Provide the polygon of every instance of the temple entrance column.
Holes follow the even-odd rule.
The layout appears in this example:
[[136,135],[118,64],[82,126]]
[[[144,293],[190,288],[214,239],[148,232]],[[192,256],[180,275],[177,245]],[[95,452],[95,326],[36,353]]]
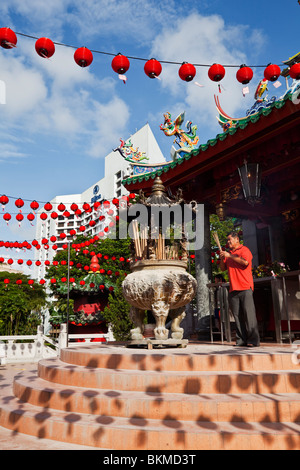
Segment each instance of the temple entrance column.
[[269,229],[270,245],[271,255],[272,261],[284,262],[286,260],[286,256],[285,243],[283,235],[283,229],[281,217],[272,217],[269,222]]
[[208,283],[212,282],[211,250],[210,235],[210,229],[209,212],[206,206],[204,204],[204,240],[203,247],[200,249],[195,251],[195,275],[197,282],[197,320],[196,329],[199,333],[199,338],[209,335],[209,318],[210,312],[209,295],[209,291],[207,287]]

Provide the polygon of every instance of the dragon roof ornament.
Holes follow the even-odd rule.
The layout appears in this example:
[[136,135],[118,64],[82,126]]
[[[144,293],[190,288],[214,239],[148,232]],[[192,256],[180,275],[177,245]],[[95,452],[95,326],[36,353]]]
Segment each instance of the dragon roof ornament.
[[187,120],[186,127],[187,130],[183,130],[181,127],[184,121],[185,116],[185,112],[181,113],[173,122],[170,112],[168,112],[163,115],[164,117],[164,124],[160,124],[160,128],[164,133],[165,135],[170,137],[174,136],[174,142],[178,147],[177,149],[172,145],[171,153],[173,160],[183,157],[185,154],[189,153],[196,148],[199,143],[199,138],[196,134],[197,129],[197,125],[192,126],[192,122]]
[[149,160],[149,157],[145,155],[147,154],[144,152],[139,151],[139,147],[135,148],[134,148],[130,138],[127,143],[124,140],[120,139],[121,144],[113,150],[114,152],[118,151],[123,158],[131,163],[139,163],[143,161],[144,160]]

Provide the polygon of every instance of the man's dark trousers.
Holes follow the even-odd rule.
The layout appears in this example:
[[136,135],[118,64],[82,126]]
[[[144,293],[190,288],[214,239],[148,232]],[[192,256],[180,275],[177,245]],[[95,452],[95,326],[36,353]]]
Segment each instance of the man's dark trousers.
[[237,345],[245,345],[250,344],[256,346],[260,345],[260,339],[258,329],[257,321],[252,289],[248,289],[250,290],[233,291],[229,293],[229,301],[232,313],[235,319],[236,327],[236,341]]

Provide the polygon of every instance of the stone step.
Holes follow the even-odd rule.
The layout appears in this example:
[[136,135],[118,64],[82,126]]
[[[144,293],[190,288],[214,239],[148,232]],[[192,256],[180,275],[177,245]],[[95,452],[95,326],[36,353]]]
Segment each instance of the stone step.
[[151,392],[162,393],[205,394],[216,393],[226,394],[255,393],[298,393],[300,389],[300,370],[231,371],[167,371],[105,369],[69,364],[58,359],[51,359],[41,360],[38,365],[38,375],[43,379],[52,383],[57,383],[69,386],[76,386],[96,389]]
[[61,360],[69,364],[78,365],[83,365],[88,367],[118,370],[118,369],[162,371],[229,371],[284,370],[299,369],[299,365],[293,363],[292,358],[293,349],[280,347],[271,349],[267,347],[256,348],[252,350],[248,348],[226,347],[227,348],[210,345],[212,349],[210,354],[200,352],[192,353],[186,349],[168,349],[158,350],[136,349],[120,346],[117,353],[116,348],[109,345],[101,345],[101,347],[95,347],[87,345],[79,348],[74,346],[62,350],[60,356]]
[[16,375],[13,385],[13,392],[18,399],[36,406],[49,409],[88,414],[93,414],[129,418],[136,415],[148,419],[164,420],[168,416],[175,421],[202,421],[241,422],[293,422],[300,421],[300,395],[296,393],[266,394],[203,394],[157,393],[153,392],[94,389],[90,389],[83,387],[69,387],[59,384],[52,384],[38,377],[34,377],[29,373]]
[[43,439],[49,439],[102,449],[123,450],[133,449],[138,450],[214,450],[218,449],[225,450],[233,449],[248,450],[294,450],[300,448],[300,423],[282,422],[263,422],[259,423],[243,422],[183,421],[172,419],[168,416],[160,420],[146,419],[141,416],[134,415],[130,418],[116,417],[101,415],[88,415],[70,411],[54,410],[50,408],[31,405],[13,397],[0,397],[0,425],[12,430],[16,433],[24,433]]

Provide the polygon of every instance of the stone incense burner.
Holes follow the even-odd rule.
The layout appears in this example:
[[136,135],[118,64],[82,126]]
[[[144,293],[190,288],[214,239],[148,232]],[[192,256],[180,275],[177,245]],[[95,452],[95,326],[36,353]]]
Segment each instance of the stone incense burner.
[[194,298],[196,291],[196,280],[187,271],[187,240],[185,236],[183,224],[180,222],[180,239],[171,243],[167,240],[160,226],[155,226],[155,236],[148,231],[152,220],[151,210],[152,206],[170,207],[184,202],[179,191],[175,199],[171,199],[167,194],[160,178],[155,178],[150,197],[146,199],[140,190],[140,200],[148,209],[149,213],[148,226],[138,228],[137,223],[132,243],[132,253],[131,272],[124,280],[122,286],[124,296],[131,306],[130,316],[135,328],[131,330],[131,340],[143,340],[145,327],[144,318],[147,310],[151,310],[156,322],[154,330],[155,340],[163,341],[168,340],[169,331],[165,326],[168,315],[171,319],[171,338],[177,340],[182,340],[184,331],[179,325],[185,316],[185,306]]
[[130,315],[135,328],[131,330],[131,337],[134,341],[143,339],[145,310],[151,310],[156,322],[156,326],[154,330],[155,339],[160,340],[167,340],[169,331],[165,326],[166,320],[169,314],[172,320],[171,325],[171,337],[178,340],[182,339],[184,330],[179,326],[185,315],[185,305],[189,303],[195,295],[196,287],[196,280],[186,270],[187,265],[186,261],[174,260],[154,260],[143,260],[133,263],[131,267],[132,271],[126,278],[123,283],[123,292],[124,296],[131,306]]

